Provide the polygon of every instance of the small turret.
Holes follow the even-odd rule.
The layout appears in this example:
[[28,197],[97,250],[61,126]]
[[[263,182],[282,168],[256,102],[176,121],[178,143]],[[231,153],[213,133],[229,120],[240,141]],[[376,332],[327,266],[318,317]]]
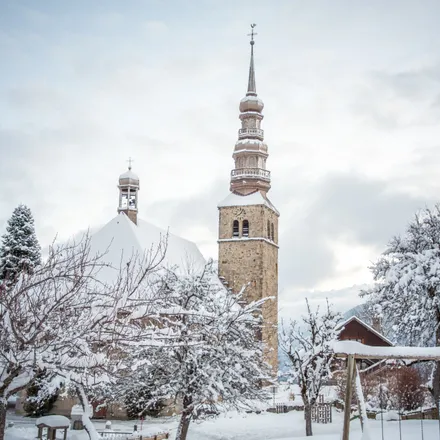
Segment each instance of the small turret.
[[140,188],[139,182],[139,178],[132,170],[131,163],[132,165],[132,160],[130,157],[128,171],[120,175],[118,189],[119,187],[119,200],[118,213],[124,212],[133,222],[133,223],[137,224],[138,202],[138,192]]

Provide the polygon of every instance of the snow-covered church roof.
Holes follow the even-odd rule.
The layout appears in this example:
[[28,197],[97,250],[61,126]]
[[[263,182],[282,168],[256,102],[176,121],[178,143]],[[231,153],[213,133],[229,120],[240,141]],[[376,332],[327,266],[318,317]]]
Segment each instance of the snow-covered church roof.
[[143,220],[138,218],[136,226],[124,213],[120,213],[99,230],[91,235],[90,244],[92,254],[101,253],[105,253],[104,260],[108,263],[115,267],[119,267],[121,262],[125,262],[134,257],[141,257],[150,250],[154,253],[163,240],[167,239],[167,243],[165,256],[162,265],[168,267],[177,266],[183,270],[190,266],[196,269],[205,266],[205,260],[196,244],[169,232]]

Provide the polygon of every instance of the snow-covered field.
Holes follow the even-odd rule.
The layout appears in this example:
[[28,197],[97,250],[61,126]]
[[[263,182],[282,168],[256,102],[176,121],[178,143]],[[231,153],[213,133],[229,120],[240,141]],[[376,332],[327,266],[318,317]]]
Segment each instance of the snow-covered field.
[[[228,414],[215,419],[191,425],[188,435],[188,440],[282,440],[286,439],[299,440],[305,440],[303,413],[295,411],[285,414],[279,414],[263,413],[259,415],[255,414]],[[439,424],[437,420],[431,421],[427,420],[423,421],[423,438],[421,431],[421,424],[419,420],[402,422],[402,440],[439,440]],[[26,440],[35,439],[36,431],[34,424],[34,420],[10,415],[9,420],[14,420],[15,426],[7,430],[6,440]],[[342,425],[342,414],[334,412],[333,423],[326,425],[313,424],[314,433],[313,440],[340,440]],[[177,418],[165,418],[163,419],[151,419],[144,423],[150,426],[154,425],[167,428],[170,432],[170,438],[173,439],[177,423]],[[384,440],[400,440],[398,422],[384,422]],[[381,440],[381,421],[370,421],[371,435],[371,440]],[[362,436],[359,420],[353,420],[351,424],[351,440],[360,440]],[[113,430],[131,431],[135,422],[114,421],[112,425]],[[98,430],[104,429],[105,421],[95,421]]]

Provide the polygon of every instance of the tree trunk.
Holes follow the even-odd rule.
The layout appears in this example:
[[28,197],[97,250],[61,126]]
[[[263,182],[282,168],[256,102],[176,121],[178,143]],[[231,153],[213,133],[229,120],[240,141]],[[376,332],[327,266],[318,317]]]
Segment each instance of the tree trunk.
[[182,412],[181,418],[178,427],[175,440],[186,440],[187,435],[189,426],[191,420],[191,416],[188,414],[184,412]]
[[96,430],[96,429],[91,420],[93,413],[91,413],[90,405],[86,394],[83,386],[77,383],[76,389],[77,395],[80,401],[83,411],[82,420],[84,428],[88,435],[90,440],[99,440],[101,437]]
[[304,407],[304,411],[306,427],[306,436],[313,436],[312,429],[312,410],[311,405],[307,397],[303,396]]
[[4,402],[0,401],[0,440],[4,440],[5,435],[6,421],[6,416],[7,404],[6,399]]

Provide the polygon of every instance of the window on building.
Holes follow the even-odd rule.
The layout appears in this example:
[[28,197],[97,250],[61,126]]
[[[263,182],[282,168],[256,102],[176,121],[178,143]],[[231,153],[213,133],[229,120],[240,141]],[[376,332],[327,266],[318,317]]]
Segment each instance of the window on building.
[[234,220],[233,223],[233,237],[239,237],[239,224],[238,220]]
[[274,225],[272,222],[271,227],[271,238],[273,242],[275,240],[274,233]]
[[242,234],[244,237],[248,237],[249,235],[249,224],[248,220],[243,220],[243,229]]
[[271,237],[270,221],[268,219],[267,224],[267,236],[269,240]]

